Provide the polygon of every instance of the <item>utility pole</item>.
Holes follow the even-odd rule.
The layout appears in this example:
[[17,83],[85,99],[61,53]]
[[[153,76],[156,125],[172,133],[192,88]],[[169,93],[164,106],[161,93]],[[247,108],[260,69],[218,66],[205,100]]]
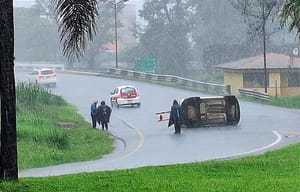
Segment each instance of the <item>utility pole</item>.
[[112,4],[114,7],[114,30],[115,34],[114,32],[115,40],[115,67],[117,68],[119,67],[118,62],[118,33],[117,16],[117,10],[118,6],[130,0],[121,0],[119,1],[115,0],[113,1],[107,1],[107,2]]
[[118,68],[118,38],[117,23],[117,0],[115,0],[114,6],[114,10],[115,24],[115,28],[114,26],[115,30],[115,67]]
[[263,31],[263,44],[264,60],[264,83],[265,93],[267,93],[267,75],[266,60],[266,41],[265,26],[266,21],[265,16],[265,5],[263,4],[262,10],[263,22],[262,31],[263,29],[262,33]]

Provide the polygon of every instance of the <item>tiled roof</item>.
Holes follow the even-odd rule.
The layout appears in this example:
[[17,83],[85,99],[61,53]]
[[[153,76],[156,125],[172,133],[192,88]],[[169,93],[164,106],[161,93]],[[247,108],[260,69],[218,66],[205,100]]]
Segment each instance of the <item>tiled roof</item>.
[[[273,53],[269,53],[267,54],[266,55],[266,67],[269,69],[277,69],[296,68],[300,68],[300,58],[298,57],[294,57],[293,59],[288,55]],[[259,56],[248,58],[243,59],[231,62],[222,64],[215,66],[215,68],[230,69],[263,69],[264,67],[264,58],[262,54],[261,56]]]

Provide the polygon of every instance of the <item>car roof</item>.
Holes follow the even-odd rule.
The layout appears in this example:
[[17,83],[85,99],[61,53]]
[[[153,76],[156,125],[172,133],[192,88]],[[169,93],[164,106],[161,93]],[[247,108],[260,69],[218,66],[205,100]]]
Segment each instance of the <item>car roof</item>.
[[33,71],[41,71],[50,70],[55,71],[51,68],[34,68]]
[[124,88],[130,87],[131,88],[135,88],[136,90],[136,87],[129,85],[125,86],[118,86],[117,88],[121,89]]

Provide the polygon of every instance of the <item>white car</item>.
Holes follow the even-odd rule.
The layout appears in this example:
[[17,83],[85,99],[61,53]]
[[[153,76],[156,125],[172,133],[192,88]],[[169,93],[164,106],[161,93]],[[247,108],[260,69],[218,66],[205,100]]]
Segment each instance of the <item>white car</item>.
[[56,76],[57,76],[54,70],[50,68],[43,68],[39,69],[35,69],[31,72],[29,73],[28,78],[29,82],[38,84],[39,85],[49,85],[56,86]]
[[141,104],[139,92],[137,90],[134,86],[118,86],[120,87],[116,87],[111,94],[110,99],[111,105],[112,107],[116,106],[118,108],[121,106],[135,106],[140,107]]

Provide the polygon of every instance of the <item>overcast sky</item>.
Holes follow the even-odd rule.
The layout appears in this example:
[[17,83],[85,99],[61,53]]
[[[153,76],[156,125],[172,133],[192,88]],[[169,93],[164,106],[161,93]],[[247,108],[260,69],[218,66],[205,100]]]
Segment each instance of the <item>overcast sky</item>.
[[[34,4],[34,0],[14,0],[14,6],[19,7],[30,7]],[[134,4],[136,5],[136,9],[138,10],[141,9],[143,4],[144,0],[128,0],[130,1],[126,3]],[[118,2],[120,0],[116,1]]]

